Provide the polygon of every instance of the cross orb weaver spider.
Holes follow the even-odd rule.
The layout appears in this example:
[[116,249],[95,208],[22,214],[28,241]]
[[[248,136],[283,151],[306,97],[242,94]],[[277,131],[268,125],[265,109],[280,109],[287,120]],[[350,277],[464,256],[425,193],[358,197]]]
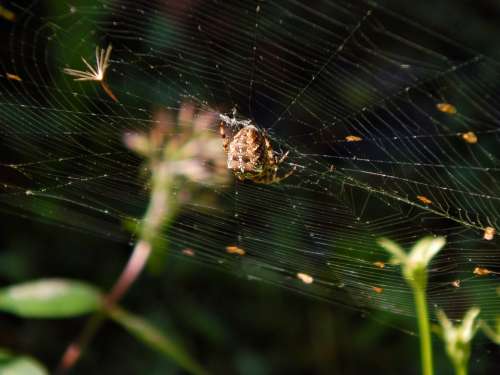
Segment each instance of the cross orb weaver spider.
[[[289,151],[281,155],[276,154],[273,149],[266,131],[257,128],[251,120],[238,120],[234,118],[235,110],[232,117],[220,114],[219,116],[221,120],[219,127],[220,134],[223,140],[223,147],[227,157],[227,166],[239,180],[250,180],[255,183],[266,184],[278,183],[291,175],[295,172],[296,166],[279,178],[278,173],[279,167],[288,156]],[[226,133],[225,124],[235,128],[241,128],[237,131],[233,130],[234,137],[226,137]]]

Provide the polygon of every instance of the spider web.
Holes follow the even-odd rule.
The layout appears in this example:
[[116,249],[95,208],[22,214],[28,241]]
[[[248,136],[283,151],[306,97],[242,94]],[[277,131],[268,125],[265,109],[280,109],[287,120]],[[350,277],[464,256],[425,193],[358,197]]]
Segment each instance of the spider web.
[[[426,234],[447,235],[447,246],[431,264],[429,297],[433,305],[458,318],[471,305],[481,306],[483,319],[493,320],[500,309],[497,274],[500,270],[497,237],[488,242],[482,238],[486,227],[499,228],[499,158],[498,63],[373,2],[335,1],[316,1],[312,7],[301,2],[137,1],[57,2],[10,3],[16,22],[4,21],[0,79],[1,204],[2,210],[125,242],[131,238],[121,223],[140,220],[149,198],[140,176],[142,161],[122,145],[125,131],[148,131],[155,124],[154,109],[164,108],[176,111],[186,99],[196,103],[203,110],[227,115],[236,107],[239,115],[268,130],[275,150],[290,153],[278,173],[297,167],[295,174],[277,185],[260,185],[245,181],[206,187],[211,198],[186,203],[167,233],[171,254],[233,272],[253,280],[264,281],[361,310],[382,310],[405,316],[413,315],[412,298],[398,268],[385,263],[389,257],[374,242],[383,235],[408,247]],[[62,70],[82,67],[81,56],[93,64],[96,45],[104,48],[113,45],[107,82],[120,101],[115,103],[97,84],[75,81]],[[227,253],[225,249],[230,244],[245,250],[244,257]],[[482,277],[473,273],[476,266],[492,272]],[[467,138],[466,133],[473,132],[476,143]],[[185,248],[192,249],[194,256],[186,256]]]

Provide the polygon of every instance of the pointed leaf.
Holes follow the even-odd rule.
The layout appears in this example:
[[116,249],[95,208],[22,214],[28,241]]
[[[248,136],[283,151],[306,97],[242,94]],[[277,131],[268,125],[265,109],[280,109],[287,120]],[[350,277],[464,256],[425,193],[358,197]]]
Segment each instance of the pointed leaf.
[[446,242],[445,237],[425,237],[417,242],[413,247],[410,253],[409,257],[410,263],[414,264],[418,264],[426,268],[430,261],[444,246]]
[[62,279],[42,279],[15,285],[0,289],[0,310],[8,312],[22,317],[33,318],[60,318],[71,317],[80,315],[95,311],[101,307],[101,296],[98,290],[92,286],[82,282],[78,281]]
[[477,318],[481,310],[477,307],[473,307],[467,311],[462,323],[462,335],[464,340],[471,340],[477,330],[478,326],[476,322],[476,318]]
[[437,313],[437,317],[442,329],[444,334],[454,328],[451,322],[444,312],[443,310],[438,310]]
[[427,264],[445,245],[446,241],[445,237],[437,237],[432,239],[428,245],[424,254],[424,260]]
[[490,340],[498,345],[500,345],[500,315],[496,320],[496,325],[495,329],[491,327],[490,326],[486,321],[482,320],[480,322],[480,327],[485,335],[486,335]]
[[394,264],[404,263],[404,262],[407,258],[407,256],[403,249],[396,243],[386,238],[381,238],[376,242],[388,252],[392,255],[393,259],[390,261]]
[[193,374],[201,375],[207,373],[179,344],[172,341],[151,324],[142,318],[132,314],[122,309],[116,307],[108,311],[112,319],[121,325],[134,336],[149,346],[163,354],[171,359],[180,366]]

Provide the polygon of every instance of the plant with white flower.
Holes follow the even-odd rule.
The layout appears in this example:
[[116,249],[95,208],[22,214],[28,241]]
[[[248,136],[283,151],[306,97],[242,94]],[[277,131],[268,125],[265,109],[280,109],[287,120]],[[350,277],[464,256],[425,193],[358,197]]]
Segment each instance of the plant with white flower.
[[470,351],[471,343],[480,326],[479,322],[477,319],[481,310],[477,307],[473,307],[466,312],[466,313],[460,324],[454,325],[442,310],[437,311],[437,315],[440,325],[440,335],[445,343],[446,351],[455,369],[456,375],[467,375],[467,367],[470,356]]
[[432,237],[428,236],[420,240],[414,245],[408,254],[396,243],[388,239],[383,238],[378,241],[379,245],[392,255],[391,263],[401,265],[403,277],[412,289],[414,297],[419,328],[422,360],[422,373],[425,375],[433,375],[432,352],[432,345],[430,331],[426,293],[426,289],[428,280],[428,273],[427,269],[431,260],[444,246],[446,242],[445,237]]

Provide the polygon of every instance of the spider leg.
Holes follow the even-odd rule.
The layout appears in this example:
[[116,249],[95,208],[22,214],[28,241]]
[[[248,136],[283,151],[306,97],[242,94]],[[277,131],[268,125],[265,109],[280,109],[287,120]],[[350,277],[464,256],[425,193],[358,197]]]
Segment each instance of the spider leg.
[[226,135],[225,130],[224,123],[222,120],[219,125],[219,133],[223,140],[223,147],[226,154],[228,153],[228,150],[229,140]]
[[277,164],[281,164],[287,157],[289,153],[289,151],[287,151],[280,159],[276,161]]
[[267,160],[269,164],[269,165],[274,166],[277,164],[274,155],[273,149],[268,137],[266,131],[263,132],[263,137],[265,146],[265,150],[267,154]]
[[271,183],[278,183],[283,180],[284,180],[289,177],[296,171],[297,167],[298,166],[294,166],[293,168],[284,175],[280,177],[278,177],[275,175],[272,179]]

